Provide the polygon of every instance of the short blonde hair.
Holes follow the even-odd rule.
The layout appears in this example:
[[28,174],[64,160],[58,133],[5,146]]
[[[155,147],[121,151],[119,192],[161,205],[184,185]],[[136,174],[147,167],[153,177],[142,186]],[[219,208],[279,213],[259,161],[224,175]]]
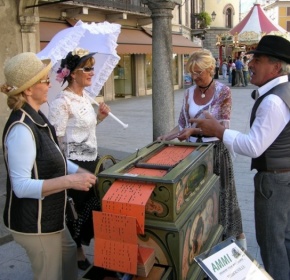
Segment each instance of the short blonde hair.
[[212,54],[209,50],[205,49],[204,49],[194,52],[190,57],[186,65],[186,69],[187,73],[193,73],[195,65],[197,65],[202,71],[206,69],[208,69],[210,73],[211,76],[213,77],[215,73],[215,67],[216,61]]

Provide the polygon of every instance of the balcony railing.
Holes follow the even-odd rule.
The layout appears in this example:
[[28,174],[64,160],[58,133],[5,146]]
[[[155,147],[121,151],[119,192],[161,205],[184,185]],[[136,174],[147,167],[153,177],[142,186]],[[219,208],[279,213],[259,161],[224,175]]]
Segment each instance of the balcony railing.
[[75,1],[77,5],[78,4],[82,3],[83,5],[87,5],[99,7],[117,10],[132,12],[136,13],[145,14],[149,16],[151,15],[151,13],[150,9],[141,2],[141,0],[89,0],[67,1],[49,1],[51,0],[46,1],[42,0],[41,2],[40,0],[38,5],[29,6],[25,8],[27,8],[40,6],[44,5],[55,4],[60,4],[63,2],[72,2],[69,4],[74,4]]

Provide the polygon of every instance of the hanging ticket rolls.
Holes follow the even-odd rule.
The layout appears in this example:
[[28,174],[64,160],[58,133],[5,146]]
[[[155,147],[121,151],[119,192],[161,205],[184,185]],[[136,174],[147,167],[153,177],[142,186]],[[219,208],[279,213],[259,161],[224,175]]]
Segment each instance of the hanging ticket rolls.
[[[203,143],[153,142],[115,165],[99,174],[99,188],[102,201],[102,212],[112,215],[128,216],[126,223],[135,223],[134,233],[129,233],[136,236],[129,239],[131,243],[128,247],[133,246],[132,268],[136,266],[135,253],[140,246],[154,249],[155,263],[172,268],[172,279],[203,279],[204,273],[194,261],[195,256],[217,244],[221,239],[222,227],[219,223],[219,177],[213,174],[213,144]],[[126,231],[125,236],[129,234],[125,229],[129,227],[128,224],[122,230]],[[97,246],[95,255],[99,254]],[[123,238],[119,237],[118,242]],[[99,236],[95,236],[96,241]]]

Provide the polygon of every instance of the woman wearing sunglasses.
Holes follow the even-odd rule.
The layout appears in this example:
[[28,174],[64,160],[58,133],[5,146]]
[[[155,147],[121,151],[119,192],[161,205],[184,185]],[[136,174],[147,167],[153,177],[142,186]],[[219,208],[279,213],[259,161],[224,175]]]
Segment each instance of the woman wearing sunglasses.
[[[54,125],[61,149],[67,158],[82,167],[94,173],[99,158],[98,155],[96,133],[96,126],[105,119],[110,111],[109,107],[101,101],[96,113],[87,94],[86,96],[85,88],[91,85],[94,72],[94,66],[95,62],[93,54],[83,49],[78,48],[68,54],[62,61],[57,76],[57,80],[63,83],[67,82],[67,86],[57,95],[55,100],[50,104],[49,113],[49,120]],[[93,188],[87,193],[83,193],[73,190],[69,191],[69,196],[73,199],[78,216],[77,219],[67,219],[67,224],[73,238],[77,244],[78,252],[78,267],[84,271],[91,265],[84,253],[82,245],[89,245],[90,241],[93,237],[93,227],[92,210],[100,210],[100,200],[95,194]]]

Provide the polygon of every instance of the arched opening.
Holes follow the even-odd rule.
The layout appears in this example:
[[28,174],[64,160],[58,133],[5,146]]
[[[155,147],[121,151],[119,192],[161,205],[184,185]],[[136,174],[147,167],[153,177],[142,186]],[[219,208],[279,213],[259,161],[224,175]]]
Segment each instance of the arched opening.
[[226,26],[227,28],[231,28],[233,27],[232,22],[233,13],[231,8],[227,8],[226,11],[226,19],[225,23],[226,21]]

